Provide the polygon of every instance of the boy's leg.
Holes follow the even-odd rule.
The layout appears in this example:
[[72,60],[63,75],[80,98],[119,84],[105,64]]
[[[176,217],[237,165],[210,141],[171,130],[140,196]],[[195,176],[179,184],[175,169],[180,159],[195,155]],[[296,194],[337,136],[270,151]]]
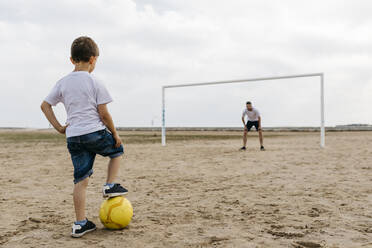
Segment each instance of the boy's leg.
[[116,142],[112,134],[105,130],[99,131],[100,139],[100,143],[99,141],[94,149],[96,153],[106,157],[106,156],[110,156],[110,160],[108,164],[106,184],[104,185],[102,190],[103,194],[103,197],[114,197],[127,194],[129,192],[123,187],[115,181],[119,172],[120,166],[120,162],[124,153],[124,148],[121,144],[119,147],[115,147]]
[[75,184],[74,187],[73,195],[75,211],[76,215],[76,223],[75,221],[72,227],[72,229],[71,236],[77,238],[81,237],[87,233],[96,230],[96,225],[92,222],[87,219],[85,213],[86,193],[86,189],[88,185],[88,178],[85,178],[85,179]]
[[89,178],[87,178],[79,182],[74,185],[73,196],[75,210],[76,216],[76,220],[78,221],[82,221],[86,219],[85,211],[86,195],[86,189],[88,185]]
[[118,157],[111,158],[109,162],[108,167],[106,183],[103,188],[103,197],[114,197],[124,195],[128,194],[128,190],[121,186],[120,184],[114,183],[118,174],[120,166],[120,162],[122,158],[122,156],[116,156]]
[[108,165],[107,178],[106,183],[109,184],[113,184],[118,174],[120,166],[120,162],[122,158],[122,156],[117,156],[119,157],[111,158]]

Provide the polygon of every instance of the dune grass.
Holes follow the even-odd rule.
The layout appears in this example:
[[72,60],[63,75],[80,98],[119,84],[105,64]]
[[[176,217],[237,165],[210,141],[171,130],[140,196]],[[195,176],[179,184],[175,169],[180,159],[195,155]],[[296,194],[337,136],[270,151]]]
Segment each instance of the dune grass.
[[[61,143],[65,142],[65,136],[52,131],[4,131],[0,133],[0,143],[37,143],[41,142],[46,143]],[[167,142],[171,142],[195,140],[221,140],[242,139],[242,132],[228,132],[194,131],[173,131],[168,133],[167,134]],[[119,133],[125,144],[157,143],[161,143],[161,133],[159,132],[120,131]],[[279,137],[292,135],[288,133],[279,133],[267,132],[264,137]],[[249,135],[257,135],[255,132]]]

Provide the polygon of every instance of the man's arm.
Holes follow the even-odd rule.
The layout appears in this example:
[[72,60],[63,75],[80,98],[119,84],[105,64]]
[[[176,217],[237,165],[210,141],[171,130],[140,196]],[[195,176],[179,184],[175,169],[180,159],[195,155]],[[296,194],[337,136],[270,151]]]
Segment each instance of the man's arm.
[[98,112],[100,117],[102,121],[112,134],[116,142],[115,146],[116,148],[120,146],[122,143],[121,139],[116,130],[111,116],[107,108],[107,104],[102,104],[98,105]]
[[48,102],[44,101],[43,101],[41,105],[41,109],[50,123],[59,133],[64,134],[68,125],[64,126],[61,125],[58,121],[55,115],[51,105]]
[[244,131],[245,129],[247,132],[247,127],[245,122],[245,118],[243,117],[245,117],[243,114],[242,118],[242,122],[244,127]]

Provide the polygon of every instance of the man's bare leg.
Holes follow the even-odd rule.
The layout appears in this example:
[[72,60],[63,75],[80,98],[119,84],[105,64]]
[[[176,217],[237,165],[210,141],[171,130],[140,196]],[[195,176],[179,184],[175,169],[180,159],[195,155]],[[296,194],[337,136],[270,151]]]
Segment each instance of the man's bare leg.
[[243,148],[242,146],[241,150],[245,150],[247,142],[247,134],[248,132],[245,128],[243,136]]
[[249,132],[245,131],[244,130],[243,141],[243,146],[246,147],[247,141],[247,133]]
[[261,150],[265,149],[263,147],[263,135],[262,130],[259,130],[259,138],[261,149]]

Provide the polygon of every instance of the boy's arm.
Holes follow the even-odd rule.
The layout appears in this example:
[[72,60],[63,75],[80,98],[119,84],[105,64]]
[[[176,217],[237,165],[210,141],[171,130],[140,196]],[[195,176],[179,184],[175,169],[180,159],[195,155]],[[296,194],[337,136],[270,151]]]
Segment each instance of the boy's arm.
[[120,146],[122,143],[121,139],[116,130],[111,116],[107,108],[107,104],[99,104],[98,107],[98,112],[100,117],[102,121],[112,134],[116,142],[115,146],[116,148]]
[[41,105],[41,109],[50,123],[59,133],[64,134],[68,125],[64,126],[61,125],[58,121],[55,115],[51,105],[48,102],[44,101],[43,101]]

